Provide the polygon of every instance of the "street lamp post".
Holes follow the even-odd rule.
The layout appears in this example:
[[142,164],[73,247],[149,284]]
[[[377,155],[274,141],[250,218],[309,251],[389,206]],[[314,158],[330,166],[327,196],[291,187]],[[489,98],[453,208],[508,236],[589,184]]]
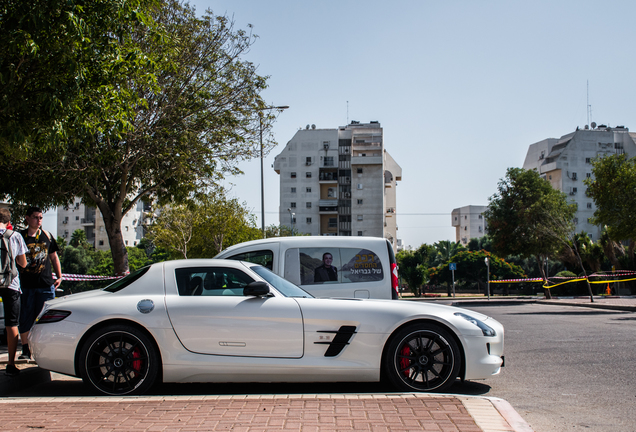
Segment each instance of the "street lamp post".
[[487,256],[484,260],[486,265],[487,265],[487,292],[488,300],[490,300],[490,289],[489,270],[489,259]]
[[289,106],[268,106],[257,110],[259,111],[259,129],[260,151],[261,185],[261,216],[262,234],[264,239],[266,235],[265,230],[265,216],[264,193],[264,173],[263,142],[263,110],[276,109],[282,111],[289,108]]

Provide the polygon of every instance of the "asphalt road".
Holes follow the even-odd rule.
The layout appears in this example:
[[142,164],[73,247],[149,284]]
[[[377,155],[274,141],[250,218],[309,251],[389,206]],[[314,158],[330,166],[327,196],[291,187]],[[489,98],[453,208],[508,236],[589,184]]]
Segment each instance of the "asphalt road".
[[[500,375],[481,381],[459,382],[449,389],[449,393],[498,397],[508,401],[536,432],[587,431],[603,432],[636,431],[636,313],[539,304],[519,304],[495,306],[473,306],[472,309],[494,317],[504,325],[506,333],[505,344],[506,365]],[[392,387],[375,383],[362,384],[344,383],[339,384],[166,384],[154,389],[152,393],[157,395],[238,394],[350,393],[392,392]],[[54,374],[52,382],[33,387],[13,396],[79,396],[91,394],[78,379],[59,380],[62,376]]]
[[[636,313],[572,307],[535,304],[521,304],[516,306],[474,307],[472,309],[493,317],[504,324],[506,365],[499,376],[480,383],[491,387],[483,395],[503,398],[508,401],[536,432],[578,431],[583,430],[598,432],[636,431]],[[462,384],[464,392],[470,394],[470,386],[480,393],[479,382]],[[452,391],[459,391],[459,385]]]

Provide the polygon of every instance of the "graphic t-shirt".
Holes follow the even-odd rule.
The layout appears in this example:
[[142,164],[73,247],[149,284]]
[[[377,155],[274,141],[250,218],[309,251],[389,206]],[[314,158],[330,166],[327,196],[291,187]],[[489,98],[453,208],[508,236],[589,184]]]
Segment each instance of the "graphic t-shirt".
[[32,236],[28,236],[28,230],[20,231],[25,241],[28,250],[26,254],[27,265],[20,275],[21,286],[22,290],[36,288],[49,288],[54,282],[52,275],[49,254],[59,251],[58,246],[54,238],[49,236],[40,229]]

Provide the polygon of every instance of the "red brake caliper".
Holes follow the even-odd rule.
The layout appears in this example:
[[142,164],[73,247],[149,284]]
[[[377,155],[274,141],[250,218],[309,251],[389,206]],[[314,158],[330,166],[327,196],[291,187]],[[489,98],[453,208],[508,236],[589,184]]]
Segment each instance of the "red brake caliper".
[[409,371],[410,361],[407,357],[411,354],[411,350],[409,346],[405,346],[401,349],[400,353],[402,357],[403,356],[400,360],[400,367],[404,376],[407,377],[409,376]]
[[[142,361],[140,360],[134,360],[132,365],[134,370],[138,373],[140,373],[142,365]],[[135,348],[133,351],[133,358],[137,359],[141,358],[141,356],[139,348]]]

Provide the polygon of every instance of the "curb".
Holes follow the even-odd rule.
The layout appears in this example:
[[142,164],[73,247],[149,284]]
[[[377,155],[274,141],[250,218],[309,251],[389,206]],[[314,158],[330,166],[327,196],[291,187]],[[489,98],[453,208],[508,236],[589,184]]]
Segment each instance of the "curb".
[[21,372],[16,376],[6,376],[2,370],[0,373],[0,396],[7,396],[30,387],[37,384],[46,383],[51,381],[51,375],[49,371],[36,367],[21,368]]
[[619,305],[609,304],[604,304],[588,302],[569,302],[560,300],[556,301],[548,300],[538,300],[537,303],[544,304],[559,306],[571,306],[593,308],[600,309],[636,312],[636,306]]

